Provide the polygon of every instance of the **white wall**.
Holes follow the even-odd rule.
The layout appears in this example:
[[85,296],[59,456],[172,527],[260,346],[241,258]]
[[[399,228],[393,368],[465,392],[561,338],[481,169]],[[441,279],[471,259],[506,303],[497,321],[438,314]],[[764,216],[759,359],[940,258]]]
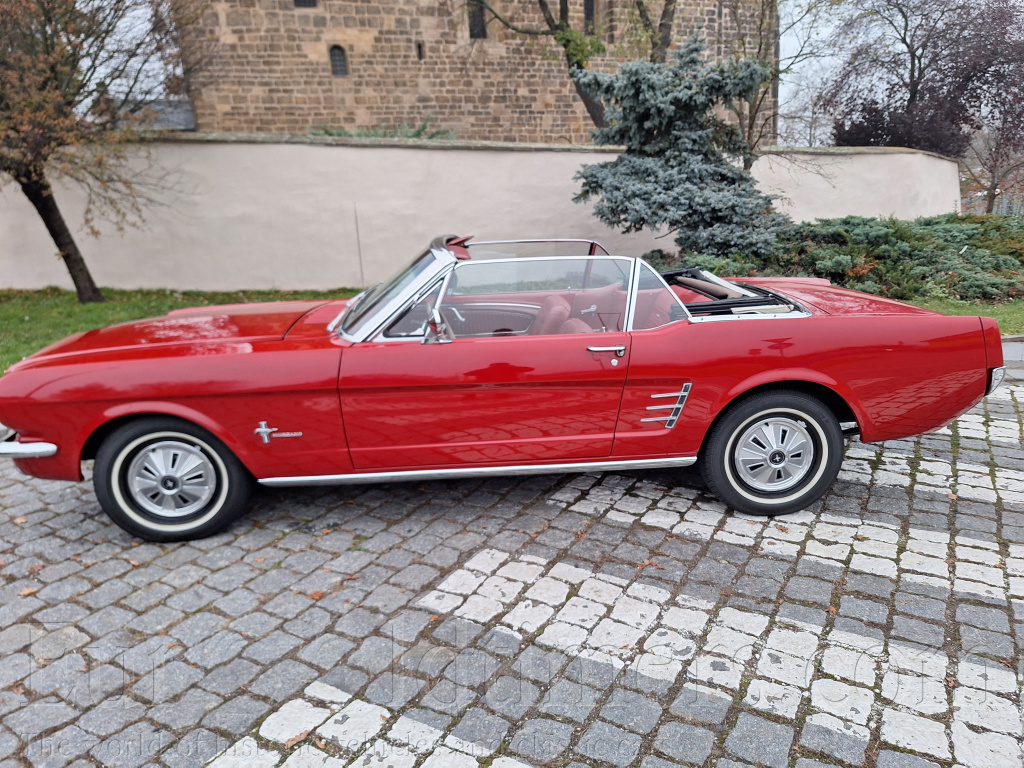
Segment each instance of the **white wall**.
[[[607,161],[613,153],[591,148],[433,141],[426,146],[386,140],[353,140],[285,142],[276,137],[192,137],[152,145],[150,160],[165,172],[172,189],[161,193],[164,205],[148,208],[144,225],[119,233],[109,227],[98,240],[80,228],[85,197],[76,188],[58,188],[57,198],[98,283],[105,286],[211,290],[329,288],[366,285],[381,280],[440,233],[475,234],[481,239],[566,237],[595,238],[613,252],[639,254],[658,246],[672,247],[671,237],[658,240],[649,233],[622,235],[597,222],[587,206],[571,202],[579,184],[571,179],[581,164]],[[759,161],[754,171],[769,192],[789,197],[781,206],[797,219],[850,214],[913,217],[955,211],[960,197],[955,163],[920,152],[884,151],[800,155],[794,163],[775,153]],[[0,188],[0,288],[71,287],[70,280],[39,218],[16,187]]]
[[916,150],[881,148],[839,148],[819,149],[771,148],[754,164],[753,173],[763,191],[781,198],[777,207],[798,221],[851,216],[913,218],[960,211],[959,166],[949,158]]

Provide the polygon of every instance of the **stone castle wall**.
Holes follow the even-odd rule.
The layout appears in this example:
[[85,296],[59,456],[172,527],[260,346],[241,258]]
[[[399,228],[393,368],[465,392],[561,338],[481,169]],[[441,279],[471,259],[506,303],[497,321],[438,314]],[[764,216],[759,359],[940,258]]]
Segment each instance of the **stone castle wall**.
[[[297,8],[294,0],[213,0],[199,27],[205,38],[202,73],[190,89],[199,130],[256,133],[305,133],[318,125],[355,131],[380,126],[419,125],[429,118],[432,126],[454,130],[461,139],[556,143],[589,143],[591,123],[569,79],[562,50],[549,36],[517,35],[491,20],[486,39],[471,39],[467,0],[317,0],[315,8]],[[621,0],[595,0],[596,31],[609,50],[592,61],[592,66],[606,70],[629,55],[628,17]],[[680,0],[676,23],[677,40],[701,27],[713,45],[730,23],[718,0]],[[494,4],[504,16],[520,26],[539,29],[545,27],[535,0],[507,0]],[[345,50],[349,75],[333,76],[329,52],[333,45]],[[571,0],[576,30],[583,27],[583,0]],[[657,1],[651,11],[661,13]]]

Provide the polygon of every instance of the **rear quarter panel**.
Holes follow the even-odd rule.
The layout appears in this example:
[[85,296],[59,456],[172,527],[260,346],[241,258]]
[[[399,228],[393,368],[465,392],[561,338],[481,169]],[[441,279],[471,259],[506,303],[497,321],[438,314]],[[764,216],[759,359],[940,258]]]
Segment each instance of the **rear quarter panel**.
[[[713,420],[735,399],[760,386],[785,382],[811,382],[827,387],[844,399],[854,412],[865,441],[874,442],[920,434],[941,427],[973,406],[983,397],[987,383],[986,343],[978,318],[923,314],[919,315],[816,316],[796,318],[757,318],[697,323],[681,323],[633,334],[629,374],[616,435],[614,454],[622,457],[647,453],[696,455]],[[676,391],[685,383],[693,385],[683,416],[672,431],[659,424],[643,424],[654,394]]]

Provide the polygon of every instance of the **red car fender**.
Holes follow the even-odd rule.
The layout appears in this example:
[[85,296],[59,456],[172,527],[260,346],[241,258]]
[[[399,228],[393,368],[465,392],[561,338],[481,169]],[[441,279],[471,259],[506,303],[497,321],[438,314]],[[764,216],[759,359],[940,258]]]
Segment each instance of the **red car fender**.
[[208,431],[220,440],[241,460],[242,448],[236,438],[222,428],[220,424],[202,412],[178,403],[162,401],[139,401],[118,404],[105,409],[87,424],[77,437],[74,454],[80,462],[84,446],[90,437],[112,421],[130,416],[163,416],[177,418],[190,422]]
[[825,387],[842,399],[852,411],[861,430],[871,432],[872,422],[863,410],[855,395],[849,388],[827,375],[815,370],[803,368],[788,368],[761,371],[741,381],[723,395],[715,405],[714,413],[718,416],[732,403],[750,391],[766,385],[811,383]]

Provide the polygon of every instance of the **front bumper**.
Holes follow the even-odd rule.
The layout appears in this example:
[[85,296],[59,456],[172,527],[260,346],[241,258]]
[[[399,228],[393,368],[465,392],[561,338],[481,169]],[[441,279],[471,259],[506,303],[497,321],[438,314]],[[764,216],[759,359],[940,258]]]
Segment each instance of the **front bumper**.
[[54,444],[45,442],[22,443],[18,441],[18,434],[11,430],[0,423],[0,458],[21,459],[34,459],[54,456],[58,450],[58,446]]

